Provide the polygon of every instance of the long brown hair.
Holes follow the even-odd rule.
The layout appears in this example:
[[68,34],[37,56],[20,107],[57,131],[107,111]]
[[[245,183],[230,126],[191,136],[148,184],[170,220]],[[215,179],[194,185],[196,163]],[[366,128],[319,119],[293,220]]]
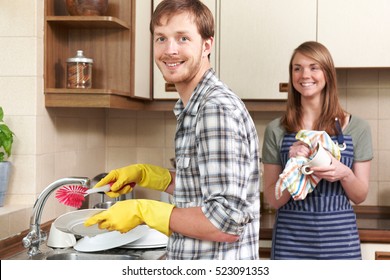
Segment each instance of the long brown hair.
[[330,53],[326,47],[320,43],[312,41],[308,41],[303,43],[295,49],[292,55],[289,66],[289,79],[288,92],[287,107],[285,115],[281,118],[281,123],[287,132],[297,132],[303,128],[301,97],[301,95],[294,87],[292,83],[292,71],[293,67],[292,62],[296,54],[299,53],[312,59],[320,66],[324,74],[326,83],[322,93],[324,96],[322,106],[322,111],[319,118],[315,122],[313,128],[314,130],[325,131],[330,135],[338,134],[335,125],[335,118],[339,119],[341,126],[343,126],[345,122],[345,117],[346,113],[339,102],[337,83],[337,76],[333,60]]

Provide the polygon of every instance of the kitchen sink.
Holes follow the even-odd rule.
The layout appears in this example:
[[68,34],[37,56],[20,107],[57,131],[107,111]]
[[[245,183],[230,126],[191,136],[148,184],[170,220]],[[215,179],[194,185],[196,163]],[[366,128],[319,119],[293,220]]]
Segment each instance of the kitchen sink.
[[87,253],[71,252],[67,252],[69,253],[64,253],[54,254],[50,255],[45,258],[47,260],[139,260],[143,258],[139,255],[135,255],[113,254],[105,254]]
[[78,251],[73,248],[55,249],[48,247],[45,243],[40,246],[41,253],[35,256],[28,256],[26,249],[22,251],[9,258],[9,260],[158,260],[165,259],[165,248],[145,249],[137,249],[115,248],[109,250],[94,252],[82,252]]

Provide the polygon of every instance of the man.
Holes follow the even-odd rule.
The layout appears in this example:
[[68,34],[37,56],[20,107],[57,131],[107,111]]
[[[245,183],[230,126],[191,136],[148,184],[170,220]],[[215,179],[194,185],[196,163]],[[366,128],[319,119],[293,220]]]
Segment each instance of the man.
[[113,197],[129,192],[135,184],[144,187],[167,192],[173,195],[174,205],[162,202],[149,200],[130,200],[118,202],[108,210],[98,214],[86,221],[86,226],[98,223],[100,227],[125,232],[143,223],[170,236],[167,247],[167,259],[258,259],[259,221],[259,162],[258,139],[254,124],[242,101],[233,93],[216,77],[209,60],[214,34],[214,22],[212,14],[202,2],[197,0],[165,0],[160,3],[153,14],[150,26],[154,43],[154,60],[167,82],[174,83],[180,97],[174,109],[178,122],[175,140],[176,174],[170,173],[167,169],[147,164],[135,164],[112,171],[94,187],[99,187],[111,182],[113,185],[107,194]]

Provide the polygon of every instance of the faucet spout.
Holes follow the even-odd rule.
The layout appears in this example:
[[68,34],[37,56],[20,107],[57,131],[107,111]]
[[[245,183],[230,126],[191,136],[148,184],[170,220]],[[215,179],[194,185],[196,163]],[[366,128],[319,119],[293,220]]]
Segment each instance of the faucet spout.
[[89,188],[90,181],[87,177],[70,177],[60,179],[52,183],[43,190],[38,197],[33,207],[33,213],[31,217],[30,224],[30,232],[24,237],[22,242],[24,247],[29,249],[27,253],[30,256],[34,256],[40,254],[39,246],[47,239],[47,234],[40,229],[41,219],[44,206],[49,196],[53,192],[58,188],[64,185],[69,185],[73,184],[77,185],[88,186]]

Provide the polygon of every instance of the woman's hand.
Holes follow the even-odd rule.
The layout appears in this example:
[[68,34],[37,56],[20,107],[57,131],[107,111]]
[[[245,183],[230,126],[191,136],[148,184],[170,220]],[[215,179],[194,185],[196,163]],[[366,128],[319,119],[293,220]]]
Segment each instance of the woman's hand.
[[333,157],[332,158],[332,164],[328,166],[322,167],[312,167],[313,173],[316,176],[322,179],[332,182],[340,180],[341,183],[349,199],[350,199],[356,204],[362,203],[366,199],[368,192],[369,184],[369,180],[371,161],[355,162],[351,169]]
[[302,141],[296,141],[290,146],[289,151],[289,158],[300,156],[302,156],[308,158],[310,155],[310,149],[308,145]]
[[317,178],[328,180],[326,181],[334,182],[342,179],[351,175],[352,171],[352,170],[335,158],[329,153],[332,159],[331,164],[327,166],[317,167],[311,167],[310,169]]

